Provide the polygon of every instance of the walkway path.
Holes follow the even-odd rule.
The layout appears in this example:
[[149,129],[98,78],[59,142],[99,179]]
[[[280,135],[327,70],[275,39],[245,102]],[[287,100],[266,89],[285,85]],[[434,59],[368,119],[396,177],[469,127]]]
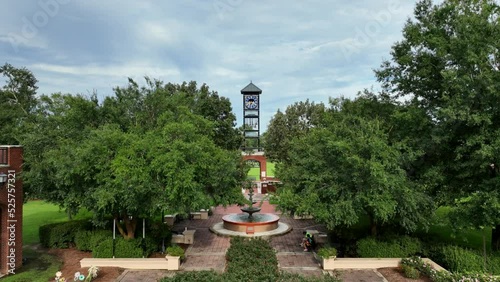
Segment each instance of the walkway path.
[[[194,244],[189,247],[186,252],[186,260],[181,266],[182,271],[191,271],[208,270],[212,269],[218,272],[223,272],[225,268],[225,254],[230,244],[230,238],[218,236],[210,232],[208,228],[216,223],[222,221],[222,216],[231,213],[240,213],[239,207],[235,206],[231,206],[227,208],[217,207],[213,215],[207,220],[185,220],[175,224],[174,231],[181,232],[186,228],[190,230],[196,230]],[[298,273],[305,276],[320,276],[328,273],[323,271],[310,252],[304,252],[300,244],[304,231],[308,229],[314,229],[325,232],[324,226],[316,224],[313,220],[304,219],[300,220],[295,220],[286,216],[282,216],[280,220],[290,225],[293,229],[287,234],[271,238],[271,245],[277,252],[278,263],[281,270],[294,273]],[[162,277],[174,275],[174,272],[162,271],[143,271],[127,270],[116,280],[120,282],[134,282],[138,281],[155,282]],[[361,281],[379,282],[387,281],[375,270],[356,270],[354,271],[343,271],[341,276],[344,282],[356,282]],[[262,207],[261,213],[276,213],[274,206],[264,201]]]

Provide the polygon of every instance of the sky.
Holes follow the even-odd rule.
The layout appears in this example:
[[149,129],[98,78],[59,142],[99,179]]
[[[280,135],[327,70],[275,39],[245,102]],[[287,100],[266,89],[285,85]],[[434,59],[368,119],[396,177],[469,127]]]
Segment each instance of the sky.
[[379,90],[373,71],[385,60],[390,59],[391,46],[402,38],[402,29],[408,18],[412,16],[416,1],[400,0],[305,0],[301,1],[225,0],[141,1],[133,0],[26,0],[20,1],[0,0],[0,64],[8,63],[31,70],[39,81],[39,94],[49,94],[57,92],[88,95],[94,92],[101,98],[113,94],[113,87],[126,85],[128,76],[144,85],[144,75],[169,82],[197,81],[199,85],[204,83],[222,96],[229,98],[238,119],[238,126],[242,124],[242,96],[239,91],[251,81],[263,91],[260,99],[262,132],[278,109],[284,111],[287,106],[299,101],[327,102],[330,97],[353,97],[365,88]]

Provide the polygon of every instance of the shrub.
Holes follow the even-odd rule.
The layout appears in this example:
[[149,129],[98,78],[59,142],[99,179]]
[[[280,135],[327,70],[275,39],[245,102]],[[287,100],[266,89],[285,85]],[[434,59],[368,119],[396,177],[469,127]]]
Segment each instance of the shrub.
[[412,279],[418,279],[420,276],[420,272],[414,267],[406,265],[402,265],[403,272],[405,277]]
[[[179,273],[173,277],[162,278],[161,282],[196,282],[200,281],[215,282],[244,282],[257,281],[298,282],[337,282],[341,281],[335,276],[325,275],[322,277],[305,277],[295,274],[279,272],[277,265],[278,262],[274,251],[267,241],[260,239],[253,239],[251,240],[238,237],[231,239],[231,245],[226,254],[227,264],[227,271],[223,274],[219,274],[213,271],[187,272]],[[172,251],[166,249],[169,253]]]
[[89,251],[93,249],[90,246],[90,240],[93,233],[92,231],[80,231],[75,234],[75,240],[74,240],[76,248],[81,251]]
[[[121,237],[116,239],[115,244],[115,258],[136,258],[147,257],[152,253],[152,249],[156,248],[152,240],[147,238],[144,242],[140,239],[134,239],[126,240]],[[99,244],[92,251],[92,256],[95,258],[111,258],[113,255],[113,239],[109,238],[104,240]],[[143,251],[143,247],[146,249]]]
[[91,222],[87,220],[77,220],[65,222],[56,223],[45,225],[39,227],[39,234],[40,242],[44,247],[49,248],[67,248],[74,242],[76,234],[82,231],[89,230],[92,226]]
[[82,231],[78,232],[75,236],[75,244],[77,249],[83,251],[91,251],[99,245],[103,241],[107,239],[112,238],[112,231],[106,230],[97,230],[93,231]]
[[401,236],[386,242],[384,241],[379,241],[372,237],[362,239],[357,242],[357,252],[360,257],[369,258],[369,257],[378,258],[399,258],[408,257],[417,254],[421,252],[421,244],[418,238],[414,238],[407,236]]
[[[272,281],[276,281],[279,276],[278,263],[275,252],[268,241],[259,238],[250,240],[237,237],[231,239],[231,246],[226,253],[227,265],[227,271],[225,275],[228,281],[251,281]],[[251,263],[249,259],[261,262],[259,263]]]
[[484,268],[483,257],[475,251],[469,250],[457,246],[453,246],[442,246],[441,250],[443,261],[443,266],[450,271],[455,272],[484,272]]
[[224,280],[223,276],[219,274],[212,270],[210,271],[190,271],[177,274],[175,276],[171,277],[167,277],[160,280],[160,282],[187,282],[191,281],[195,282],[199,281],[212,282],[225,282],[229,280]]
[[497,253],[497,254],[490,256],[487,261],[488,263],[487,272],[492,274],[493,275],[500,275],[500,253]]
[[95,258],[109,258],[113,257],[113,239],[111,238],[112,239],[107,239],[102,241],[97,247],[92,250],[92,257]]
[[185,255],[184,249],[177,245],[173,245],[173,246],[167,248],[167,254],[173,256],[178,256],[182,259],[184,259],[184,253]]
[[331,247],[324,247],[320,249],[317,254],[321,257],[323,258],[327,258],[336,257],[337,255],[337,250],[335,248]]
[[405,258],[401,260],[401,265],[404,266],[404,265],[409,266],[415,268],[425,275],[429,276],[433,282],[439,282],[470,281],[479,282],[500,282],[500,277],[489,276],[484,274],[467,274],[453,273],[446,271],[437,271],[431,267],[431,265],[423,262],[423,260],[419,257],[413,257],[411,258]]

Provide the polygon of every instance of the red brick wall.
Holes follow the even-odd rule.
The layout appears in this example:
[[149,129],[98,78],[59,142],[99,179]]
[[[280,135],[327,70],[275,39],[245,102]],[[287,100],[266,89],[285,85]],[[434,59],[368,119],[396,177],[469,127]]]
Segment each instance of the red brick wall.
[[265,171],[267,177],[266,157],[262,155],[246,155],[242,157],[245,161],[250,160],[254,160],[259,162],[260,164],[259,180],[260,180],[264,177],[262,177],[262,172]]
[[8,148],[8,165],[0,165],[0,173],[4,173],[8,175],[7,183],[3,184],[0,188],[0,219],[1,223],[0,240],[0,273],[4,274],[11,273],[16,273],[18,269],[22,264],[22,216],[23,194],[21,174],[23,159],[21,146],[6,146],[0,145],[0,148]]

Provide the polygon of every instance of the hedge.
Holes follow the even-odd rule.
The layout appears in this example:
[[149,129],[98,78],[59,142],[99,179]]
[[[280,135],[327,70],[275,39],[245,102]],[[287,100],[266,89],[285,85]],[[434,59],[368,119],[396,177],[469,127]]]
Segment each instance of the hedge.
[[231,245],[226,254],[227,265],[225,273],[219,274],[213,271],[187,272],[179,273],[172,277],[163,278],[160,282],[196,282],[200,281],[215,282],[249,282],[253,281],[306,282],[336,282],[340,281],[337,277],[326,275],[322,277],[305,277],[295,274],[280,272],[278,268],[278,262],[275,252],[268,242],[262,239],[244,239],[240,237],[231,238]]
[[39,227],[39,236],[41,245],[47,248],[67,248],[74,242],[76,234],[82,231],[89,230],[93,227],[89,220],[76,220],[66,222],[56,223],[45,225]]
[[[115,258],[136,258],[147,257],[156,250],[156,244],[153,239],[146,237],[143,242],[143,238],[125,240],[121,237],[117,237],[115,241]],[[92,251],[92,256],[95,258],[109,258],[113,257],[113,238],[109,238],[104,240],[99,244]],[[143,252],[143,247],[146,249]]]
[[421,253],[422,245],[418,238],[414,238],[407,236],[402,236],[386,241],[379,241],[372,237],[362,239],[357,242],[357,253],[360,257],[365,258],[404,258]]
[[112,231],[106,230],[96,230],[94,231],[82,231],[78,232],[75,236],[75,244],[77,249],[83,251],[91,251],[95,248],[103,241],[107,239],[112,238],[113,234]]

